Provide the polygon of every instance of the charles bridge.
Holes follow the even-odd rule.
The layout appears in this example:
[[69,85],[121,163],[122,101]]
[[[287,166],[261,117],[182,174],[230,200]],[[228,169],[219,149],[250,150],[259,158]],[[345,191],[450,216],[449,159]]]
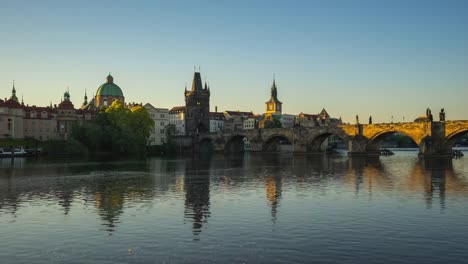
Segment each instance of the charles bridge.
[[192,143],[195,151],[236,152],[244,152],[244,146],[248,143],[250,151],[261,151],[265,152],[278,151],[280,145],[287,143],[290,147],[290,151],[297,153],[315,153],[323,151],[322,143],[331,136],[335,135],[348,143],[348,155],[380,155],[380,142],[387,136],[394,133],[401,133],[409,137],[419,146],[419,157],[452,156],[452,148],[457,140],[468,132],[468,121],[442,121],[438,122],[427,120],[417,122],[370,124],[357,124],[353,125],[339,124],[320,127],[303,128],[305,127],[285,128],[257,129],[229,132],[223,132],[200,134],[193,138]]

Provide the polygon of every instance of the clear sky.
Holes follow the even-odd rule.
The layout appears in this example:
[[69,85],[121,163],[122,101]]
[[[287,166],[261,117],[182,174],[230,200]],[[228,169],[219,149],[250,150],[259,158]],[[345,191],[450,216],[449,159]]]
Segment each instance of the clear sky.
[[357,113],[364,121],[372,114],[374,122],[387,122],[394,116],[394,121],[411,120],[424,113],[429,106],[436,117],[441,107],[445,107],[448,119],[468,119],[468,1],[377,1],[220,1],[19,1],[1,0],[0,17],[0,90],[3,98],[10,96],[13,79],[19,96],[23,95],[26,104],[45,105],[59,102],[68,85],[75,106],[81,105],[85,90],[92,96],[110,71],[115,81],[123,90],[127,102],[148,102],[157,107],[171,107],[184,104],[184,84],[191,85],[194,65],[200,66],[202,77],[209,81],[211,88],[211,110],[234,110],[264,112],[274,73],[277,81],[279,98],[283,103],[283,112],[294,114],[301,112],[317,113],[324,107],[332,116],[341,117],[347,122],[353,122]]

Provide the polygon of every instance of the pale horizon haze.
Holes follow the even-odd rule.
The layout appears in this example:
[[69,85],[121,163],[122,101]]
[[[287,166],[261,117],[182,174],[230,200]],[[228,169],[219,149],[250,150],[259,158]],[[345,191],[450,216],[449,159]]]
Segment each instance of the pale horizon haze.
[[0,11],[1,52],[0,73],[0,98],[10,97],[14,79],[18,98],[23,96],[25,104],[43,106],[59,103],[68,86],[72,101],[77,109],[82,103],[85,89],[91,98],[110,72],[114,78],[114,82],[122,88],[126,102],[150,103],[156,107],[170,108],[184,104],[184,85],[190,89],[195,66],[200,67],[203,80],[207,79],[211,89],[210,111],[238,110],[264,114],[274,74],[276,79],[279,100],[283,102],[283,113],[296,114],[301,112],[315,114],[324,108],[334,117],[342,117],[344,122],[354,122],[356,113],[365,124],[371,114],[375,123],[395,121],[411,121],[430,108],[437,121],[439,109],[445,108],[448,120],[468,119],[467,99],[468,93],[468,1],[75,1],[2,1]]

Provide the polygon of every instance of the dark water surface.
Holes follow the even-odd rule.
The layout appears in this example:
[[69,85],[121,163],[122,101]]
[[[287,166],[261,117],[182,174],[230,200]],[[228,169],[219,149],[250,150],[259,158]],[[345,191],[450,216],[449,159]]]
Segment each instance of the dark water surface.
[[377,159],[283,154],[247,154],[243,156],[217,156],[193,159],[171,159],[151,158],[144,161],[92,162],[65,162],[19,159],[12,162],[8,159],[0,159],[0,263],[459,263],[468,263],[468,159],[420,161],[414,151],[404,151],[394,156]]

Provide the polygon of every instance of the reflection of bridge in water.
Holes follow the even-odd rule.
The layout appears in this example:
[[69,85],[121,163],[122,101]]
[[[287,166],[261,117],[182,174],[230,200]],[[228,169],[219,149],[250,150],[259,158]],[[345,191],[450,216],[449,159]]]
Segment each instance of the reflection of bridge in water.
[[458,139],[468,132],[468,121],[446,121],[440,122],[423,121],[419,122],[346,125],[331,125],[326,127],[261,129],[203,134],[194,137],[195,151],[236,152],[245,152],[245,141],[250,145],[249,151],[275,152],[280,149],[280,145],[285,143],[291,146],[289,151],[296,152],[320,152],[324,149],[322,145],[328,138],[335,135],[348,142],[348,150],[350,155],[373,155],[380,154],[380,142],[387,136],[396,133],[404,134],[413,140],[419,146],[419,155],[424,157],[437,156],[452,156],[452,148]]
[[[121,223],[123,215],[135,205],[161,203],[168,197],[180,197],[182,201],[184,220],[190,223],[195,239],[208,224],[211,215],[217,215],[211,205],[212,195],[220,192],[231,193],[244,193],[247,187],[255,186],[264,191],[264,198],[270,208],[271,219],[274,222],[281,218],[282,199],[290,192],[308,194],[326,192],[329,186],[342,185],[343,190],[353,193],[357,196],[371,196],[386,193],[411,193],[422,197],[430,207],[437,199],[442,207],[451,200],[444,198],[456,195],[466,196],[468,192],[468,180],[466,173],[455,168],[453,164],[463,164],[461,160],[453,161],[449,159],[420,159],[404,157],[392,157],[383,161],[375,157],[353,157],[318,155],[263,154],[249,154],[242,156],[229,157],[217,156],[205,159],[181,160],[170,160],[152,159],[143,164],[120,165],[122,169],[116,169],[114,164],[95,164],[42,166],[26,166],[22,163],[14,167],[1,169],[0,186],[0,215],[7,212],[15,214],[33,203],[49,205],[54,202],[62,207],[65,214],[88,207],[95,207],[102,220],[106,230],[113,232]],[[102,172],[95,174],[90,172],[98,169]]]

